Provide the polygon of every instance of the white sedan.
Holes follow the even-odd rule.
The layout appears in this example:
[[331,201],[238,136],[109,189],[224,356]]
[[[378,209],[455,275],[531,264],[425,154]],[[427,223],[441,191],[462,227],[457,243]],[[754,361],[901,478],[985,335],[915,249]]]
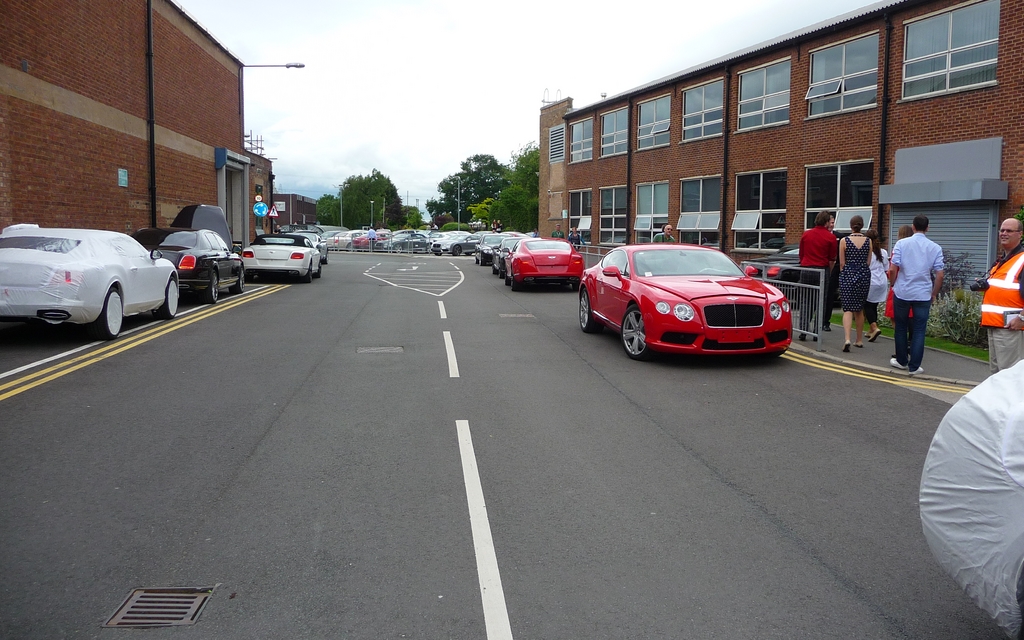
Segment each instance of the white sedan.
[[273,274],[299,277],[303,282],[311,282],[313,278],[321,278],[321,253],[307,236],[295,234],[258,235],[251,245],[243,250],[242,255],[246,278],[250,279],[260,274]]
[[0,234],[0,321],[41,321],[53,324],[66,322],[86,325],[91,335],[99,339],[113,339],[119,335],[124,317],[152,311],[158,319],[171,319],[176,315],[178,306],[178,284],[175,266],[161,256],[160,250],[148,251],[130,236],[115,232],[85,229],[42,228],[34,224],[19,224],[5,228]]

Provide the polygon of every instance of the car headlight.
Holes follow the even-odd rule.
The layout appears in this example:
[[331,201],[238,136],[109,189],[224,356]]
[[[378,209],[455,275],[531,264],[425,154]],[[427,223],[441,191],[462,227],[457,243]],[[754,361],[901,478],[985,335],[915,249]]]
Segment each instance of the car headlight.
[[685,322],[692,320],[695,316],[694,309],[689,304],[683,303],[677,303],[673,309],[674,315],[680,320]]
[[782,307],[778,302],[774,302],[769,305],[769,313],[770,317],[774,320],[778,320],[781,318],[783,311]]
[[666,301],[660,301],[656,304],[655,308],[659,313],[664,314],[668,314],[671,310],[671,306]]
[[784,312],[789,312],[790,310],[790,305],[787,299],[782,302],[782,307]]

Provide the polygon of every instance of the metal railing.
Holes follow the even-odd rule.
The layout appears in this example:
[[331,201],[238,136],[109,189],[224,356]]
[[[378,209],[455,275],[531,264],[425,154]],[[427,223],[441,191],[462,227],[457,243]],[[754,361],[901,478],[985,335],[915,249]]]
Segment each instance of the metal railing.
[[[826,295],[828,290],[829,274],[827,269],[797,266],[790,263],[771,263],[743,261],[740,266],[746,272],[749,265],[759,270],[753,277],[778,288],[790,302],[794,338],[801,336],[805,340],[809,337],[817,343],[816,350],[823,350],[821,335],[826,313],[831,313],[830,305],[826,305]],[[768,276],[769,273],[778,273],[776,277]]]

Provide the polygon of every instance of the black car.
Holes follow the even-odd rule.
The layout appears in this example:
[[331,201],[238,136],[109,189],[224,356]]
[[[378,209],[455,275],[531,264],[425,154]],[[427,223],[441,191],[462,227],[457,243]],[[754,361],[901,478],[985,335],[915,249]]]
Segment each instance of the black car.
[[227,288],[230,293],[237,294],[244,292],[244,270],[241,257],[229,249],[220,235],[213,231],[204,229],[197,230],[174,228],[142,228],[131,235],[149,251],[157,249],[176,266],[180,291],[199,294],[206,303],[213,304],[218,301],[220,288]]
[[481,238],[478,244],[478,248],[475,262],[481,266],[494,265],[494,249],[507,237],[505,234],[493,233]]
[[399,232],[383,243],[382,248],[384,250],[396,252],[425,253],[429,252],[430,242],[427,236],[421,233],[404,233]]
[[[800,281],[800,268],[787,268],[788,266],[799,267],[799,245],[794,244],[782,246],[776,253],[744,261],[744,271],[749,276],[770,282],[777,281],[796,283]],[[840,301],[838,287],[834,287],[832,305],[836,306]]]
[[492,265],[492,273],[503,279],[506,277],[506,256],[513,251],[518,242],[522,240],[524,236],[510,236],[503,238],[500,244],[494,248],[491,265]]

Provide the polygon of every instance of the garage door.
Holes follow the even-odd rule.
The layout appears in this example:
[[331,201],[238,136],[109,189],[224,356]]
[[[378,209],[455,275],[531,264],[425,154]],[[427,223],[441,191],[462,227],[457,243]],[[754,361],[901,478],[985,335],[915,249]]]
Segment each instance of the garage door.
[[924,215],[929,218],[928,237],[943,248],[947,256],[956,257],[964,253],[968,254],[969,268],[966,277],[982,277],[995,259],[998,213],[997,204],[977,203],[969,203],[957,205],[892,205],[889,247],[893,246],[896,241],[899,227],[905,224],[912,225],[914,216]]

